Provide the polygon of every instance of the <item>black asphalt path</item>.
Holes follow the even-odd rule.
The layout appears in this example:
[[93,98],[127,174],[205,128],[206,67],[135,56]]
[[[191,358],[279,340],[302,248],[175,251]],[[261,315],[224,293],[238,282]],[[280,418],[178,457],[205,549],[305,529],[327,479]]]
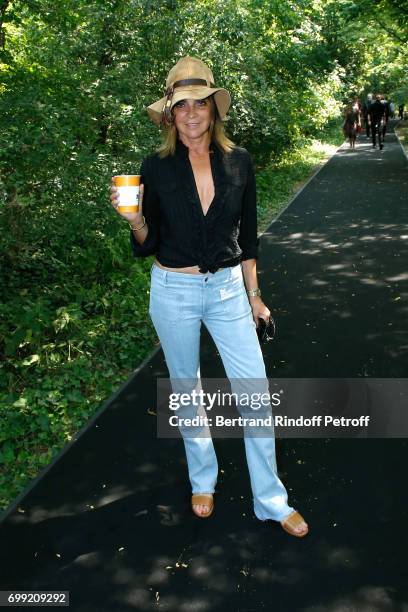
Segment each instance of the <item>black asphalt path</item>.
[[[290,503],[301,511],[310,525],[310,534],[302,540],[289,536],[275,523],[262,523],[254,517],[242,440],[215,439],[220,471],[214,515],[206,521],[193,516],[189,509],[189,489],[182,441],[157,439],[155,414],[156,378],[168,376],[160,349],[104,408],[98,417],[4,517],[0,527],[0,580],[2,589],[70,591],[70,609],[76,612],[195,611],[230,610],[248,612],[259,610],[317,612],[408,610],[408,551],[407,440],[402,438],[277,439],[279,474],[289,490]],[[388,133],[383,151],[373,150],[369,141],[361,134],[355,152],[343,146],[262,236],[259,269],[265,303],[273,307],[279,330],[276,340],[264,348],[269,377],[358,378],[408,378],[408,162],[394,134]],[[203,377],[221,377],[225,374],[213,343],[203,331],[201,372]]]

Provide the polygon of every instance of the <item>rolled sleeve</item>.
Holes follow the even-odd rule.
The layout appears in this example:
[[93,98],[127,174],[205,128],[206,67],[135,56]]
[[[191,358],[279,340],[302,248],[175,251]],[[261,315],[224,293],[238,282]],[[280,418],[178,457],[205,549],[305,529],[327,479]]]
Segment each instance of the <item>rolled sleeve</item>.
[[130,230],[130,241],[132,252],[135,257],[146,257],[156,253],[159,245],[160,226],[159,201],[149,171],[149,166],[148,159],[144,159],[142,163],[140,171],[141,177],[141,181],[144,185],[143,208],[143,212],[148,228],[148,233],[143,243],[139,244],[135,238],[132,230]]
[[244,192],[242,206],[238,243],[242,251],[241,261],[254,258],[258,259],[259,240],[257,236],[257,216],[256,193],[256,183],[252,160],[249,154],[248,156],[247,183]]

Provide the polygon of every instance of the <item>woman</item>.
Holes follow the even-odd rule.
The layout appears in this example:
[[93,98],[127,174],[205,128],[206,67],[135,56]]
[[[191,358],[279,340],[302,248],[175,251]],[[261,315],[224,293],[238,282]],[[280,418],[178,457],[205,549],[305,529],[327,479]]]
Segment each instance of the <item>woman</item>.
[[[131,225],[131,244],[135,256],[156,255],[152,268],[149,312],[161,343],[172,381],[199,380],[199,352],[200,328],[202,321],[216,342],[228,379],[268,381],[256,331],[259,318],[268,319],[271,313],[261,299],[257,279],[256,261],[258,244],[257,233],[255,180],[251,160],[246,150],[235,146],[225,135],[222,124],[230,105],[230,97],[226,89],[214,87],[212,72],[201,60],[185,56],[169,71],[165,96],[147,108],[151,120],[165,128],[164,142],[157,153],[146,158],[142,164],[142,210],[136,214],[122,214]],[[245,436],[246,453],[254,500],[254,511],[259,520],[278,520],[287,532],[300,538],[307,534],[308,528],[301,515],[287,504],[287,493],[277,474],[273,428],[269,429],[267,437]],[[213,495],[217,479],[218,467],[210,432],[192,437],[181,428],[192,489],[192,510],[200,518],[211,516],[214,506]],[[117,190],[112,186],[111,204],[117,208]]]
[[355,144],[358,126],[359,124],[359,116],[358,107],[356,108],[355,104],[351,101],[346,108],[344,114],[344,119],[343,130],[344,136],[349,139],[350,148],[355,148]]

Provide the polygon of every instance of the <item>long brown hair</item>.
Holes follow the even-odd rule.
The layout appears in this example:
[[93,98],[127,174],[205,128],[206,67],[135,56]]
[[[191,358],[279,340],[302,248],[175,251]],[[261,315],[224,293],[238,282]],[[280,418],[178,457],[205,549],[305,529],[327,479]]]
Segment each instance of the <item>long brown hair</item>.
[[[212,117],[209,129],[210,142],[212,139],[216,142],[223,152],[227,153],[231,152],[235,145],[228,137],[225,133],[224,123],[220,118],[212,94],[211,97]],[[162,143],[157,150],[161,159],[175,153],[178,136],[177,128],[174,123],[165,128],[162,134]]]

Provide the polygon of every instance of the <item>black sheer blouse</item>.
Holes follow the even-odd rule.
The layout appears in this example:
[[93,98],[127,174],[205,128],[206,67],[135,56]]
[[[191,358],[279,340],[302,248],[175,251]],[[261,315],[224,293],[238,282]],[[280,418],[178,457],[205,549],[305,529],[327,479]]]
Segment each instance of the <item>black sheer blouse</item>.
[[201,273],[214,272],[219,268],[233,266],[246,259],[257,258],[258,254],[256,191],[254,171],[249,153],[244,148],[236,147],[229,153],[225,153],[213,142],[210,149],[210,161],[215,190],[215,196],[206,214],[204,215],[198,194],[191,164],[188,155],[188,148],[178,139],[175,155],[161,159],[157,153],[143,159],[140,172],[144,186],[143,212],[148,226],[148,234],[143,244],[139,245],[131,232],[131,246],[135,257],[143,257],[154,254],[163,266],[178,268],[198,265]]

